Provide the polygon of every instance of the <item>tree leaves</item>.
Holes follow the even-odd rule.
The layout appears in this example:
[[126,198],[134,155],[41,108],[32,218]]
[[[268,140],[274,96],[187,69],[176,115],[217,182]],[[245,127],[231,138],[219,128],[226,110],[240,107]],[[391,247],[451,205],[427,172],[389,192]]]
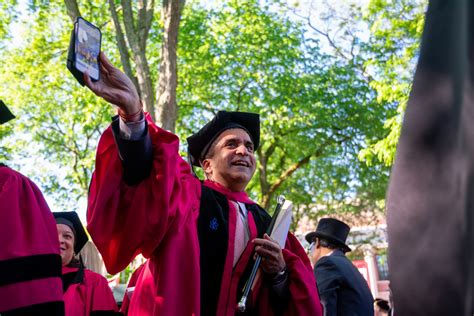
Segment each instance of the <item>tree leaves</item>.
[[[282,2],[241,1],[229,0],[210,6],[197,2],[188,3],[183,12],[178,40],[178,82],[177,101],[179,108],[177,132],[183,140],[221,109],[258,112],[262,121],[261,146],[257,153],[259,168],[248,188],[252,196],[266,206],[273,204],[275,195],[283,193],[297,204],[302,212],[312,216],[326,212],[358,212],[382,207],[388,172],[398,138],[401,119],[408,94],[422,25],[423,2],[372,0],[366,8],[351,5],[343,17],[328,2],[317,8],[322,12],[327,9],[322,19],[315,22],[293,17]],[[34,160],[46,162],[44,169],[38,169],[37,178],[47,193],[64,202],[64,207],[75,209],[78,199],[87,195],[98,138],[113,114],[113,109],[76,83],[65,67],[66,55],[72,23],[64,5],[61,1],[38,2],[18,17],[29,31],[20,45],[0,51],[0,95],[19,118],[10,124],[16,135],[25,135],[18,141],[11,137],[7,138],[9,147],[19,167]],[[108,9],[101,1],[80,2],[81,13],[103,29],[103,49],[115,64],[120,64],[113,22]],[[162,27],[159,14],[155,12],[146,45],[151,82],[157,82],[162,44]],[[9,19],[0,22],[0,46],[7,44]],[[0,16],[12,17],[18,7],[2,6]],[[0,127],[0,138],[7,129]],[[130,71],[136,71],[132,59]]]

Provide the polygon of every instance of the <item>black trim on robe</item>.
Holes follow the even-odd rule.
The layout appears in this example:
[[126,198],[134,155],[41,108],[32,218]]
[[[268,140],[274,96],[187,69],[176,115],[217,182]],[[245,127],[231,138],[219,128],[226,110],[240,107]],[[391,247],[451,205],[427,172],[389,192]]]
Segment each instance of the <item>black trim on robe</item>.
[[[202,186],[200,209],[197,225],[200,248],[201,308],[201,315],[215,315],[220,292],[221,281],[227,254],[228,238],[228,201],[226,196],[203,185]],[[149,176],[151,172],[152,162],[152,146],[147,123],[145,133],[141,139],[134,141],[124,140],[119,137],[119,123],[117,115],[112,124],[112,129],[118,149],[123,168],[123,179],[127,185],[136,185]],[[271,303],[277,309],[284,309],[288,301],[288,289],[289,277],[287,277],[282,284],[274,285],[272,281],[266,279],[262,286],[269,286]],[[258,237],[262,238],[271,220],[270,215],[257,204],[246,204],[247,210],[252,213],[257,229]],[[252,269],[254,261],[252,257],[239,281],[237,295],[239,300],[245,283]],[[236,313],[240,315],[256,315],[257,311],[248,309],[246,313]],[[249,301],[249,306],[253,305]]]
[[201,315],[215,315],[220,291],[220,285],[226,259],[228,240],[229,211],[227,199],[224,195],[218,193],[202,185],[201,201],[197,227],[200,247],[201,307]]
[[5,316],[37,316],[41,315],[56,316],[65,316],[64,301],[56,301],[54,302],[49,302],[40,304],[32,305],[8,311],[1,312],[0,315]]
[[0,286],[5,286],[10,284],[52,277],[61,277],[61,258],[59,254],[41,254],[43,255],[38,255],[19,257],[0,261]]
[[126,184],[131,186],[136,185],[149,176],[151,171],[152,163],[152,148],[151,139],[148,130],[148,124],[145,119],[145,130],[143,136],[137,140],[125,140],[120,137],[119,124],[119,120],[118,116],[114,116],[112,124],[112,129],[116,144],[117,144],[119,154],[123,167],[123,179]]
[[77,271],[73,271],[62,275],[63,291],[63,293],[65,293],[69,287],[70,285],[75,284],[83,283],[84,279],[84,266],[81,261]]
[[[228,216],[229,212],[228,205],[228,200],[226,196],[203,185],[202,186],[200,213],[198,219],[198,233],[200,246],[201,288],[201,315],[214,315],[216,314],[221,285],[222,276],[224,268],[227,252],[229,235],[228,234],[229,223]],[[247,211],[252,213],[257,229],[257,235],[260,239],[266,231],[271,219],[267,212],[255,204],[246,204]],[[239,281],[237,295],[239,300],[246,281],[249,276],[253,266],[254,261],[252,257]],[[244,315],[251,315],[250,311]]]

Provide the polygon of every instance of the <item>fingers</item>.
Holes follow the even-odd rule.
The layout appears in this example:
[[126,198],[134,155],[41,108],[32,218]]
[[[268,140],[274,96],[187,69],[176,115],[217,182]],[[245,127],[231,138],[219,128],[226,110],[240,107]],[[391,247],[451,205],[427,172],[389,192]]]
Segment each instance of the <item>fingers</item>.
[[256,246],[260,246],[264,247],[268,249],[271,249],[275,251],[280,251],[280,249],[281,249],[279,245],[276,241],[272,239],[266,234],[265,233],[264,238],[265,239],[257,238],[252,241]]
[[116,68],[113,65],[106,56],[103,52],[100,52],[99,59],[100,57],[100,63],[107,69],[111,69]]
[[268,240],[260,239],[255,239],[253,244],[256,244],[255,250],[256,254],[260,255],[262,257],[262,261],[271,260],[278,260],[280,256],[281,250],[278,244]]
[[274,240],[266,234],[262,238],[258,238],[253,240],[252,242],[255,246],[255,252],[262,257],[262,267],[264,272],[272,274],[276,273],[282,270],[285,265],[285,263],[280,245]]
[[265,233],[263,237],[264,237],[264,239],[272,241],[276,243],[277,243],[277,241],[273,239],[267,234]]
[[87,71],[83,73],[83,78],[85,83],[87,87],[95,93],[96,93],[95,88],[95,86],[87,72]]
[[258,246],[255,248],[255,252],[262,257],[262,260],[265,259],[264,261],[267,260],[276,260],[279,256],[279,252],[274,251],[276,250],[271,250],[264,248],[260,246]]

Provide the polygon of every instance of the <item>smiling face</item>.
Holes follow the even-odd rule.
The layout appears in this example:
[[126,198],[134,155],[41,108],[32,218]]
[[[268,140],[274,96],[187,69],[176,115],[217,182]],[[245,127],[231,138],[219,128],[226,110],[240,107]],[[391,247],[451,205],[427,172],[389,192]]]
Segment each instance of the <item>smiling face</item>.
[[235,192],[244,191],[248,183],[251,179],[255,171],[256,166],[253,143],[249,135],[245,130],[238,128],[234,128],[223,131],[212,145],[207,156],[201,163],[207,178]]
[[62,265],[64,266],[70,263],[74,255],[74,245],[75,239],[74,234],[72,230],[68,225],[62,224],[57,224],[58,235],[60,246],[60,253],[62,260]]

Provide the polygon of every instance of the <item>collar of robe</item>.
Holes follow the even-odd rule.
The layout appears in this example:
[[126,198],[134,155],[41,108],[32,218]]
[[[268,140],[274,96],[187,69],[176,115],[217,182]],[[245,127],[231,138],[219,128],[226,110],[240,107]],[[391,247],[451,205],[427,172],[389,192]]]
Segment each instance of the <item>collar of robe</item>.
[[250,199],[245,191],[239,192],[234,192],[215,182],[209,180],[205,180],[204,183],[205,186],[218,192],[224,195],[230,200],[248,204],[256,204],[255,202]]

